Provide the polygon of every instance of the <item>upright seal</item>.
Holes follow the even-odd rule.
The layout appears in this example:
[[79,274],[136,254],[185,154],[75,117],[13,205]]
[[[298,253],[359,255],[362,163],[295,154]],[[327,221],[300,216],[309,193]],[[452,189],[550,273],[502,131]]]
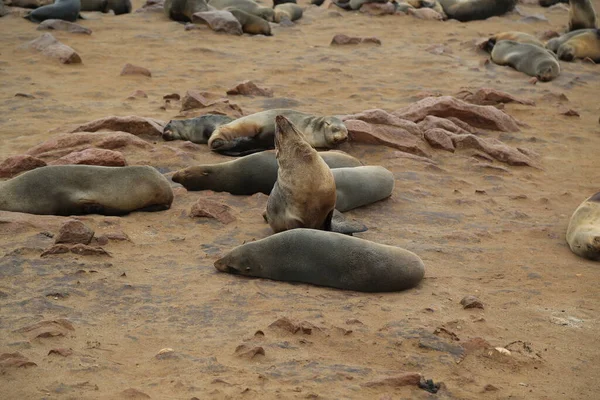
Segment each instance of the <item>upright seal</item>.
[[34,22],[39,23],[49,19],[58,19],[71,22],[75,22],[79,16],[80,10],[80,0],[56,0],[54,4],[43,6],[36,9],[31,12],[26,16],[24,18]]

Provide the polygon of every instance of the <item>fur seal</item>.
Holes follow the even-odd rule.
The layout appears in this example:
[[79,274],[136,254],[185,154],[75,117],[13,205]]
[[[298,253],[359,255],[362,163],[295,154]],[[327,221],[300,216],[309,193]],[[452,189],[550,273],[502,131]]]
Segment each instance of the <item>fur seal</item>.
[[227,7],[223,10],[229,11],[240,23],[242,27],[242,31],[249,34],[256,35],[261,34],[267,36],[272,36],[271,28],[269,22],[261,17],[251,14],[243,10],[239,9],[235,7]]
[[309,229],[294,229],[236,247],[213,263],[216,269],[223,272],[290,282],[299,282],[348,290],[367,292],[389,292],[405,290],[416,286],[422,279],[425,273],[423,261],[415,254],[402,248],[380,244],[365,240],[336,233]]
[[195,118],[180,120],[172,120],[165,126],[162,134],[162,138],[167,141],[176,140],[187,140],[197,144],[207,144],[210,137],[216,128],[221,125],[228,123],[235,119],[225,115],[212,114],[208,114]]
[[455,19],[462,22],[466,22],[476,20],[483,20],[495,16],[500,16],[514,9],[514,8],[518,0],[434,0],[439,2],[448,18],[451,19]]
[[569,0],[539,0],[538,3],[541,7],[550,7],[553,5],[560,3],[569,3]]
[[185,22],[192,22],[192,17],[194,13],[208,11],[209,8],[205,0],[164,0],[164,11],[166,16],[174,21]]
[[279,167],[275,184],[269,196],[266,209],[265,218],[275,233],[301,227],[326,230],[331,230],[331,221],[336,201],[336,187],[332,172],[317,152],[304,138],[302,133],[284,115],[276,115],[275,120],[276,129],[275,136],[276,156]]
[[583,29],[593,29],[597,28],[596,14],[593,6],[591,0],[569,0],[570,7],[569,12],[569,17],[568,32]]
[[297,4],[297,1],[295,0],[273,0],[273,7],[274,9],[277,5],[289,3]]
[[543,82],[550,81],[558,76],[560,72],[560,67],[556,55],[550,51],[544,48],[529,44],[522,44],[509,40],[503,40],[496,43],[491,52],[491,58],[493,62],[499,65],[508,65],[521,72],[534,77]]
[[510,40],[518,43],[531,44],[543,48],[545,47],[543,43],[538,39],[532,35],[525,33],[514,31],[509,31],[496,34],[490,37],[483,47],[490,53],[496,43],[503,40]]
[[571,217],[567,230],[566,239],[573,253],[579,256],[600,262],[600,191],[580,204]]
[[344,9],[347,10],[359,10],[363,4],[372,3],[387,3],[388,0],[343,0],[337,1],[339,0],[333,0],[332,3],[339,7]]
[[332,170],[336,186],[336,200],[335,209],[341,212],[347,211],[370,204],[384,199],[390,196],[394,188],[395,179],[393,173],[381,166],[358,166],[360,167],[342,168],[338,168]]
[[285,19],[292,22],[297,20],[301,18],[303,14],[303,9],[298,5],[294,3],[285,3],[283,4],[279,4],[274,7],[274,22],[279,23]]
[[[226,192],[236,195],[250,195],[258,193],[270,194],[277,179],[278,167],[275,151],[264,151],[239,158],[234,160],[216,164],[193,166],[177,171],[171,179],[175,182],[181,184],[189,191],[211,190],[217,192]],[[331,169],[362,166],[360,161],[344,152],[332,150],[325,152],[318,152],[321,157]]]
[[23,17],[33,22],[39,23],[49,19],[58,19],[72,22],[76,22],[80,12],[80,0],[56,0],[53,4],[40,7],[32,11],[27,16]]
[[135,210],[146,211],[156,211],[169,209],[173,199],[173,192],[167,179],[154,168],[149,166],[110,167],[83,165],[66,165],[62,166],[45,166],[24,173],[14,178],[0,183],[0,210],[34,214],[55,215],[99,214],[110,215],[123,215]]
[[583,59],[588,58],[599,64],[600,60],[600,29],[585,29],[571,32],[550,40],[545,46],[550,50],[556,52],[560,60],[571,61],[575,59]]
[[111,9],[115,15],[120,15],[124,14],[131,13],[132,7],[131,0],[81,0],[81,11],[99,11],[103,13],[108,13]]
[[260,112],[237,119],[227,124],[219,126],[213,133],[208,142],[209,149],[223,154],[236,156],[244,155],[274,147],[275,123],[275,115],[282,115],[289,119],[298,129],[304,133],[304,137],[309,144],[316,148],[330,148],[346,140],[348,136],[347,128],[338,117],[320,117],[288,109],[273,109],[266,111]]
[[273,22],[274,12],[272,8],[264,7],[254,1],[250,0],[209,0],[208,4],[211,6],[221,10],[231,7],[241,10],[249,14],[257,16],[269,22]]

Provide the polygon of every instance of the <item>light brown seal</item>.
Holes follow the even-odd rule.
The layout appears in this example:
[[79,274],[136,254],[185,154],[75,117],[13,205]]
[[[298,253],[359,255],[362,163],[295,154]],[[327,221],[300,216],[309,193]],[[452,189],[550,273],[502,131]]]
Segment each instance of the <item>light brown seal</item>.
[[572,61],[575,59],[584,59],[588,58],[597,63],[600,63],[600,29],[584,29],[567,33],[557,38],[551,39],[546,45],[547,48],[557,53],[559,60]]
[[249,34],[256,35],[261,34],[267,36],[272,36],[271,28],[268,21],[256,15],[251,14],[243,10],[239,9],[235,7],[228,7],[223,10],[230,12],[240,23],[242,27],[242,31]]
[[257,3],[251,0],[209,0],[208,4],[216,9],[223,10],[229,7],[232,7],[241,10],[245,12],[259,17],[267,21],[272,22],[274,17],[274,12],[272,8],[264,7]]
[[291,22],[295,21],[301,18],[303,14],[303,9],[298,5],[294,3],[286,3],[282,4],[274,6],[274,22],[279,23],[283,20],[286,19]]
[[534,36],[526,33],[515,31],[506,31],[508,32],[503,32],[492,35],[484,45],[484,49],[490,53],[496,43],[503,40],[510,40],[518,43],[535,45],[539,47],[544,48],[544,44],[538,39]]
[[569,32],[582,29],[593,29],[597,28],[597,20],[595,11],[592,2],[589,0],[569,0],[570,7],[569,10],[569,17],[568,30]]
[[276,129],[275,136],[276,156],[279,168],[276,182],[269,196],[265,214],[265,218],[275,233],[296,228],[307,228],[327,230],[331,230],[331,222],[336,201],[336,188],[332,172],[314,148],[306,142],[301,132],[284,115],[277,115],[275,119]]
[[560,74],[560,67],[556,55],[548,50],[535,45],[518,43],[510,40],[503,40],[496,43],[493,48],[491,54],[491,58],[493,62],[499,65],[508,65],[519,71],[536,78],[543,82],[550,81],[555,78]]
[[579,256],[600,262],[600,191],[580,204],[571,217],[566,234],[566,239],[573,253]]
[[389,292],[405,290],[417,286],[425,274],[423,261],[415,254],[402,248],[380,244],[336,233],[309,229],[294,229],[236,247],[214,263],[215,268],[220,271],[235,274],[291,282],[300,282],[346,290],[366,292]]
[[29,171],[9,180],[0,183],[0,210],[35,214],[58,215],[96,214],[113,215],[123,215],[135,210],[146,211],[155,211],[168,209],[173,201],[173,193],[168,180],[153,167],[145,166],[109,167],[82,165],[66,165],[62,166],[46,166]]

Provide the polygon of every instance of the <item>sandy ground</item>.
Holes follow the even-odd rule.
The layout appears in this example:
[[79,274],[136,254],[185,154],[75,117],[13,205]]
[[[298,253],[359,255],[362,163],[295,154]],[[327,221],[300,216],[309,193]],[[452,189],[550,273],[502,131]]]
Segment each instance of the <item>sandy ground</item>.
[[[91,36],[54,32],[55,37],[79,51],[83,65],[62,65],[18,46],[41,35],[32,23],[10,15],[0,20],[0,159],[19,154],[60,132],[57,128],[111,115],[139,115],[169,121],[179,110],[161,110],[162,95],[194,89],[222,93],[242,80],[251,79],[274,90],[275,98],[229,96],[247,113],[283,106],[323,114],[345,114],[373,108],[396,110],[417,100],[421,92],[455,94],[463,87],[493,87],[536,102],[535,106],[507,104],[505,111],[530,126],[515,134],[487,133],[512,146],[526,147],[538,154],[542,169],[501,165],[506,170],[477,167],[479,160],[459,152],[432,151],[432,163],[412,160],[387,147],[347,144],[342,148],[367,164],[381,164],[395,173],[396,186],[391,199],[347,213],[371,228],[361,238],[403,247],[417,253],[426,263],[426,277],[418,288],[401,293],[367,294],[219,274],[212,265],[218,255],[246,241],[271,234],[261,215],[267,196],[238,197],[177,189],[172,209],[160,213],[133,213],[122,218],[93,215],[79,218],[99,234],[124,231],[132,240],[104,245],[112,257],[62,255],[40,258],[40,252],[54,243],[43,231],[56,232],[61,220],[39,218],[37,226],[16,229],[0,226],[0,353],[20,352],[38,366],[1,369],[0,392],[3,399],[41,399],[151,398],[156,399],[224,398],[427,399],[598,399],[595,383],[600,374],[598,264],[571,254],[564,238],[569,216],[582,200],[598,190],[598,149],[600,145],[599,67],[588,63],[561,63],[562,73],[554,82],[531,85],[528,77],[506,67],[482,65],[487,56],[475,52],[473,41],[495,32],[517,30],[537,34],[549,29],[563,30],[568,12],[519,5],[526,14],[544,14],[550,22],[521,22],[518,14],[471,23],[421,21],[407,16],[374,17],[311,7],[294,28],[273,27],[274,37],[227,36],[204,29],[189,31],[160,14],[132,14],[118,17],[93,13],[81,24],[94,30]],[[181,143],[154,140],[166,158],[126,154],[132,164],[151,164],[166,172],[196,164],[226,160],[200,145],[195,151]],[[200,197],[211,197],[233,207],[237,220],[230,224],[188,218],[190,207]],[[446,386],[435,395],[413,386],[368,386],[369,381],[415,371]],[[36,338],[16,330],[41,321],[67,318],[75,329],[60,337]],[[384,45],[332,48],[328,44],[335,33],[378,37]],[[462,344],[476,337],[512,350],[510,357],[482,351],[465,354]],[[268,326],[283,316],[312,328],[311,332],[292,333]],[[150,68],[153,78],[118,76],[126,62]],[[249,359],[234,353],[240,344],[263,347],[265,354]],[[570,99],[562,106],[579,111],[580,118],[560,115],[555,95],[563,93]],[[465,310],[458,302],[468,294],[481,298],[486,308]],[[436,55],[426,50],[436,44],[447,45],[452,54]],[[137,89],[147,92],[148,99],[125,100]],[[47,353],[54,348],[72,349],[68,357]],[[155,357],[162,348],[172,348],[174,353]],[[34,94],[34,99],[14,97],[17,92]]]

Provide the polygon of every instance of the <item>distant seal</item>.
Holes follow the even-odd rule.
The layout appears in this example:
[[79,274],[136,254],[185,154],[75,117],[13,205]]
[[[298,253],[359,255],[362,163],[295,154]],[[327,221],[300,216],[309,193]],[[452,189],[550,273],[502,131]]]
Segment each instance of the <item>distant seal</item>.
[[348,139],[348,130],[338,117],[320,117],[288,109],[273,109],[266,111],[260,112],[237,119],[227,124],[219,126],[213,133],[208,142],[209,149],[223,154],[236,156],[244,155],[274,147],[275,123],[275,115],[282,115],[289,119],[303,133],[306,140],[310,145],[316,148],[331,148]]
[[538,3],[540,6],[545,7],[550,7],[553,5],[560,3],[569,3],[569,0],[539,0]]
[[580,204],[571,217],[567,230],[566,239],[573,253],[585,258],[596,261],[600,261],[600,191]]
[[56,0],[53,4],[40,7],[32,11],[27,16],[23,17],[33,22],[39,23],[49,19],[58,19],[73,22],[77,21],[80,11],[80,0]]
[[291,3],[295,4],[298,2],[295,0],[273,0],[273,8],[274,8],[278,5],[287,3]]
[[24,173],[14,178],[0,183],[0,210],[34,214],[57,215],[97,214],[110,215],[122,215],[136,210],[143,211],[155,211],[168,209],[173,201],[173,192],[167,179],[154,168],[146,166],[109,167],[82,165],[66,165],[62,166],[45,166]]
[[551,39],[545,46],[550,50],[556,52],[560,60],[569,61],[576,59],[583,59],[588,58],[600,64],[600,29],[584,29],[567,33],[557,38]]
[[279,23],[283,20],[286,19],[292,22],[297,20],[301,18],[303,14],[303,9],[298,5],[294,3],[283,3],[285,4],[280,4],[274,7],[274,22]]
[[[181,184],[189,191],[211,190],[217,192],[226,192],[236,195],[250,195],[258,193],[270,194],[277,179],[278,165],[274,151],[264,151],[221,163],[195,166],[188,167],[178,171],[173,175],[172,180],[177,183]],[[318,152],[330,169],[361,166],[360,161],[344,152],[332,151]]]
[[344,9],[347,10],[359,10],[363,4],[372,3],[387,3],[387,0],[333,0],[332,3],[339,7]]
[[518,43],[531,44],[543,48],[545,47],[543,43],[538,39],[534,36],[526,33],[514,31],[509,31],[505,32],[498,33],[490,37],[483,47],[490,53],[496,43],[503,40],[510,40]]
[[236,8],[245,12],[249,14],[257,16],[267,21],[272,22],[274,17],[274,12],[272,8],[264,7],[257,3],[251,0],[209,0],[208,4],[211,6],[221,10],[231,7]]
[[341,212],[347,211],[373,203],[384,199],[390,196],[393,192],[395,180],[393,173],[381,166],[362,166],[358,167],[331,169],[336,185],[336,202],[335,209]]
[[208,11],[209,8],[205,0],[164,0],[164,11],[166,16],[174,21],[185,22],[192,22],[192,17],[194,13]]
[[597,28],[597,22],[595,10],[590,0],[569,0],[570,7],[569,10],[569,19],[568,30],[569,32],[582,29],[593,29]]
[[560,73],[560,67],[557,57],[550,51],[544,48],[529,44],[522,44],[509,40],[503,40],[496,43],[493,48],[491,54],[491,58],[493,62],[499,65],[507,65],[512,67],[517,70],[544,82],[549,81],[557,77]]
[[269,196],[266,209],[265,218],[275,233],[296,228],[307,228],[327,230],[331,230],[331,222],[336,201],[336,187],[332,172],[317,152],[304,138],[303,134],[284,115],[276,115],[275,120],[276,129],[275,136],[276,156],[279,168],[276,182]]
[[81,0],[81,11],[99,11],[103,13],[108,13],[111,9],[115,15],[120,15],[124,14],[131,13],[132,7],[131,0]]
[[272,36],[271,28],[268,21],[256,15],[254,15],[243,10],[233,7],[227,7],[223,10],[229,11],[238,21],[242,27],[242,31],[249,34],[256,35],[261,34],[267,36]]
[[501,16],[508,12],[513,10],[518,0],[437,0],[441,5],[445,13],[449,19],[455,19],[462,22],[466,22],[476,20],[483,20],[495,16]]
[[414,253],[398,247],[385,245],[336,233],[309,229],[294,229],[236,247],[214,263],[215,268],[222,272],[290,282],[299,282],[348,290],[367,292],[393,292],[412,288],[419,284],[425,274],[423,261]]
[[208,114],[199,117],[181,120],[172,120],[165,126],[162,134],[162,138],[167,141],[178,140],[187,140],[199,144],[207,144],[210,137],[216,128],[221,125],[228,123],[235,119],[225,115],[212,114]]

